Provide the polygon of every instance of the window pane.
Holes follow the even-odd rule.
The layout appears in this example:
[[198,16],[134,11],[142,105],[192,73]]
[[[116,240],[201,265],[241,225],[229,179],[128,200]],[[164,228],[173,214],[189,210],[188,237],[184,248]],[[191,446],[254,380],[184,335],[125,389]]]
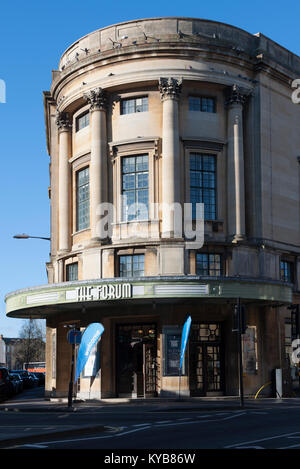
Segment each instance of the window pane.
[[89,112],[87,112],[76,118],[76,132],[88,126],[89,124]]
[[139,188],[148,188],[148,173],[144,172],[145,173],[137,173],[136,182],[136,187]]
[[89,226],[89,183],[89,168],[84,169],[77,172],[77,231],[88,228]]
[[144,112],[148,111],[148,97],[143,97],[139,98],[135,98],[123,99],[121,102],[121,114],[127,114],[139,112]]
[[148,111],[148,98],[146,97],[142,97],[144,98],[137,98],[136,101],[136,112],[144,112]]
[[148,155],[140,155],[138,156],[122,158],[122,211],[123,221],[128,221],[136,219],[148,219],[149,180],[148,179]]
[[215,100],[214,98],[210,98],[202,97],[201,100],[201,111],[204,112],[211,112],[211,113],[215,112]]
[[288,261],[281,261],[280,266],[281,276],[281,280],[292,283],[293,281],[293,263]]
[[69,281],[73,281],[78,280],[78,263],[71,263],[73,264],[68,264],[66,267],[66,280]]
[[135,159],[132,157],[124,157],[122,160],[122,171],[123,173],[127,173],[134,172],[135,170]]
[[200,111],[201,109],[201,101],[200,97],[189,97],[189,110],[192,111]]
[[136,255],[120,256],[119,260],[120,264],[120,277],[135,277],[144,276],[144,254],[140,254],[142,255]]
[[136,170],[139,171],[148,171],[148,155],[143,155],[141,156],[137,156],[136,159]]
[[136,185],[135,176],[135,174],[126,174],[124,175],[123,176],[122,182],[123,184],[123,190],[126,191],[132,189],[134,190]]
[[196,259],[196,271],[197,275],[208,275],[208,258],[207,254],[197,254]]
[[196,275],[211,276],[218,276],[222,275],[221,256],[220,254],[197,253],[196,258]]
[[217,254],[210,254],[209,257],[209,275],[214,276],[220,276],[221,274],[221,256]]
[[216,98],[210,97],[200,97],[190,96],[189,99],[189,109],[190,111],[207,112],[214,113],[216,112],[215,99]]
[[198,154],[190,154],[190,200],[192,204],[192,215],[195,220],[196,216],[196,203],[204,203],[204,216],[206,220],[212,220],[216,219],[216,168],[215,157],[214,155]]

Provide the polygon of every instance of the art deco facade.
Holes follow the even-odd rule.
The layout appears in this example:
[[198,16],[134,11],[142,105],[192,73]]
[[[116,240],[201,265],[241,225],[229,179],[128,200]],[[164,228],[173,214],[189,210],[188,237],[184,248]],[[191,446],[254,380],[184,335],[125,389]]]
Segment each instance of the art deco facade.
[[[288,305],[299,303],[300,275],[299,166],[300,139],[299,126],[300,108],[291,101],[291,81],[300,76],[300,58],[261,34],[254,35],[229,25],[205,20],[185,18],[158,18],[126,22],[95,31],[72,44],[61,57],[58,70],[53,72],[51,89],[44,96],[47,144],[50,157],[51,239],[51,259],[47,265],[49,285],[16,292],[7,296],[8,316],[47,318],[47,364],[46,395],[67,396],[70,370],[71,347],[67,340],[67,323],[83,329],[92,322],[101,322],[105,329],[99,346],[76,387],[77,396],[101,398],[119,396],[140,397],[155,396],[175,396],[178,391],[178,351],[181,329],[187,314],[192,316],[192,325],[181,384],[181,393],[193,396],[238,393],[238,348],[234,322],[234,306],[239,299],[245,308],[248,327],[243,341],[244,387],[249,395],[270,380],[274,369],[283,369],[284,389],[288,390],[289,376],[287,360],[293,322]],[[179,230],[168,208],[191,202],[194,219],[196,203],[204,203],[204,245],[193,245],[184,232]],[[111,206],[114,210],[108,218],[105,211]]]

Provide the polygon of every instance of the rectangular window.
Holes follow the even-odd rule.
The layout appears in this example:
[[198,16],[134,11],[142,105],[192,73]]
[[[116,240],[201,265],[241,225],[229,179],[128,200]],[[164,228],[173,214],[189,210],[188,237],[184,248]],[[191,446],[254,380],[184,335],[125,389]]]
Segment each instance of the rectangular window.
[[200,253],[196,253],[196,274],[206,276],[213,276],[217,277],[222,275],[222,259],[220,254]]
[[148,155],[139,155],[141,156],[127,157],[122,157],[122,220],[125,221],[148,219],[148,194],[149,190],[148,185]]
[[76,132],[77,132],[82,129],[88,126],[89,124],[89,111],[88,111],[83,114],[82,114],[76,118]]
[[85,229],[89,227],[90,220],[90,216],[89,191],[89,166],[77,172],[76,177],[77,178],[76,183],[76,192],[77,214],[77,224],[76,228],[78,232],[79,231]]
[[141,254],[137,255],[123,255],[119,257],[120,273],[120,277],[139,277],[144,276],[144,254]]
[[280,264],[280,270],[281,280],[286,282],[293,283],[294,279],[293,272],[294,266],[293,262],[285,261],[281,261]]
[[200,97],[196,97],[190,96],[189,99],[189,110],[192,111],[204,112],[215,113],[216,111],[216,102],[215,98],[211,97],[203,97],[205,96]]
[[204,216],[205,220],[216,220],[216,159],[215,155],[199,154],[193,152],[190,156],[190,200],[192,204],[192,215],[194,220],[196,217],[196,203],[204,203]]
[[66,281],[74,281],[78,280],[78,263],[76,262],[77,263],[67,264],[66,267]]
[[147,112],[148,110],[148,97],[140,97],[138,98],[133,98],[125,99],[121,100],[121,113],[122,115],[127,114],[141,112]]

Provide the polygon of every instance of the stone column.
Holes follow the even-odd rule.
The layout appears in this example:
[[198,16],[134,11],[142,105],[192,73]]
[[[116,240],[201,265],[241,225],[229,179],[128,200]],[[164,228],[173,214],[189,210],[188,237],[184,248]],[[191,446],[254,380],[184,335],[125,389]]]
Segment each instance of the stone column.
[[69,162],[71,139],[71,126],[68,114],[63,112],[57,112],[56,122],[58,127],[59,143],[59,182],[58,187],[59,197],[58,201],[59,209],[59,237],[59,252],[62,253],[69,251],[70,228],[70,202],[69,198],[70,184],[70,173]]
[[98,242],[106,238],[103,228],[100,223],[100,204],[107,202],[107,133],[106,122],[107,100],[107,93],[101,88],[97,88],[85,94],[84,97],[90,105],[91,145],[90,176],[91,217],[91,236],[92,242]]
[[245,239],[245,193],[244,170],[244,156],[243,133],[243,107],[248,95],[236,85],[235,85],[228,90],[226,102],[228,109],[228,131],[227,172],[228,228],[228,234],[232,239],[233,242],[238,242]]
[[180,203],[180,182],[179,178],[180,170],[180,153],[179,130],[179,119],[178,104],[182,83],[182,79],[166,78],[159,78],[159,88],[163,105],[162,143],[162,233],[162,237],[169,238],[174,236],[174,215],[170,208],[175,202]]

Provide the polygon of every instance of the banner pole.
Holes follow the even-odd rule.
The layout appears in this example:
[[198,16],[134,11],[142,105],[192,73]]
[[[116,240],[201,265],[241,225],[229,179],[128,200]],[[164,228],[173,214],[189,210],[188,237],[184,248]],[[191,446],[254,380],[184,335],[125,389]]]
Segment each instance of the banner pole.
[[72,406],[73,387],[73,383],[74,365],[74,357],[75,345],[73,342],[72,347],[72,351],[71,368],[70,381],[69,385],[68,402],[68,407],[71,408]]

